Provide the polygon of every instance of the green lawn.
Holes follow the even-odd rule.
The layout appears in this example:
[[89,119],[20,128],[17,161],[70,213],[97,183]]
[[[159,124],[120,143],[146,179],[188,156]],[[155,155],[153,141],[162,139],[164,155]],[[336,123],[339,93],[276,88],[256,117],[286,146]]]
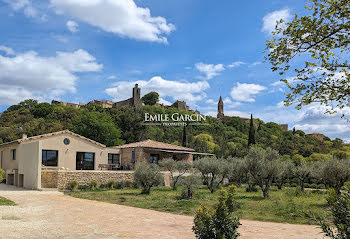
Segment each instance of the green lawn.
[[[237,189],[235,200],[240,204],[237,214],[243,219],[302,224],[316,224],[313,220],[314,216],[329,217],[330,214],[326,206],[326,191],[311,190],[296,196],[296,188],[290,188],[279,190],[273,186],[269,196],[271,198],[264,200],[260,191],[247,193],[244,186]],[[211,194],[207,188],[203,186],[195,193],[194,199],[190,200],[178,200],[181,193],[181,189],[174,191],[169,188],[152,188],[150,195],[140,195],[141,189],[130,188],[109,190],[66,192],[67,195],[79,198],[102,201],[112,203],[173,213],[177,214],[194,215],[195,210],[203,203],[209,205],[215,203],[218,195],[217,193]]]
[[11,206],[16,205],[14,202],[5,198],[0,196],[0,206]]

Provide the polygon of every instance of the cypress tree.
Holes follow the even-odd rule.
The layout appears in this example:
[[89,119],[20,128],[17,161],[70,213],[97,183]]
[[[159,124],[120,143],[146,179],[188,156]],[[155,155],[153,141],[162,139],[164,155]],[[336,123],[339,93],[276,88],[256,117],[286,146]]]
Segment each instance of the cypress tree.
[[187,134],[187,126],[184,126],[183,130],[183,134],[182,145],[184,147],[188,147]]
[[254,126],[253,117],[251,113],[250,125],[249,132],[248,142],[248,146],[250,146],[252,144],[256,144],[255,137],[255,130]]

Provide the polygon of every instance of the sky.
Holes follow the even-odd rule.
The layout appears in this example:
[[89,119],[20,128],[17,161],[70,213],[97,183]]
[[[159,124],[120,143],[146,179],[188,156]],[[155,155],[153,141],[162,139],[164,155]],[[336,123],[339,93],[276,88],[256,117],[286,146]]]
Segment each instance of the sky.
[[[236,1],[228,0],[215,1],[203,0],[178,0],[174,1],[140,0],[0,0],[0,111],[25,99],[31,98],[50,103],[52,99],[76,103],[81,102],[86,103],[94,99],[103,99],[117,101],[131,98],[131,90],[135,83],[140,84],[142,96],[151,91],[157,91],[160,95],[160,103],[170,104],[177,100],[185,100],[191,109],[199,110],[203,114],[216,116],[219,97],[224,97],[224,115],[246,117],[252,114],[266,122],[287,123],[290,128],[295,127],[306,132],[321,132],[332,138],[338,137],[350,141],[350,123],[340,117],[341,113],[326,116],[324,107],[314,103],[297,111],[293,106],[287,107],[283,106],[284,94],[288,92],[287,87],[279,81],[281,76],[271,71],[269,63],[264,61],[266,39],[270,39],[277,20],[291,20],[295,14],[305,14],[305,0]],[[349,114],[350,109],[343,109]]]

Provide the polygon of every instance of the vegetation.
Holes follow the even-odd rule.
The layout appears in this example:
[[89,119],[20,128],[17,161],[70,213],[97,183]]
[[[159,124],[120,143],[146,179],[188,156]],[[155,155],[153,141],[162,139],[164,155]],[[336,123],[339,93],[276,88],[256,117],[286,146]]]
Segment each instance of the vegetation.
[[146,105],[156,105],[154,104],[158,103],[159,99],[159,94],[156,92],[150,92],[148,93],[141,98],[142,102]]
[[12,206],[16,205],[14,202],[5,198],[0,196],[0,206]]
[[70,181],[69,184],[69,189],[72,191],[76,191],[78,189],[78,185],[79,186],[77,181]]
[[1,167],[0,169],[0,184],[2,182],[4,178],[3,179],[4,171]]
[[[57,105],[52,105],[45,103],[38,103],[34,100],[26,100],[10,107],[0,115],[0,142],[8,142],[20,138],[23,133],[32,136],[67,129],[84,136],[109,146],[135,142],[148,139],[179,145],[183,144],[183,127],[142,126],[145,113],[158,114],[189,113],[171,107],[165,108],[158,106],[123,107],[104,109],[97,105],[89,104],[79,109]],[[186,138],[187,146],[199,152],[215,153],[218,158],[243,157],[248,153],[249,123],[237,117],[225,117],[220,121],[207,115],[205,125],[193,125],[186,127]],[[293,157],[297,154],[300,160],[313,161],[321,160],[326,157],[331,159],[333,154],[341,153],[350,156],[350,147],[343,144],[340,139],[331,140],[326,137],[324,141],[319,141],[314,137],[307,135],[302,130],[297,130],[293,133],[285,130],[279,125],[275,123],[265,123],[255,118],[254,122],[258,127],[255,131],[255,141],[258,146],[264,148],[270,147],[278,151],[282,155]]]
[[182,184],[184,185],[181,196],[181,199],[192,199],[195,191],[195,189],[199,184],[200,180],[199,177],[194,174],[191,174],[188,176],[183,177],[183,179]]
[[[350,4],[348,0],[309,0],[306,7],[311,13],[304,16],[295,15],[294,19],[290,22],[286,23],[282,21],[276,26],[273,39],[267,42],[266,50],[268,53],[267,58],[272,65],[272,70],[277,71],[282,75],[286,75],[290,72],[297,73],[295,80],[288,82],[286,78],[282,81],[286,82],[291,92],[287,95],[286,104],[289,105],[296,103],[298,109],[313,102],[319,102],[327,106],[327,112],[331,113],[340,108],[350,106],[348,101],[349,81],[350,77],[349,72],[350,67],[347,56],[349,49],[349,42],[348,38],[350,26]],[[305,63],[294,67],[292,64],[293,60],[298,57],[306,59]]]
[[251,113],[250,124],[249,130],[248,143],[248,147],[252,144],[256,144],[255,134],[255,130],[253,117]]
[[[234,197],[239,207],[236,215],[243,219],[278,222],[302,224],[315,224],[314,217],[324,218],[330,220],[330,213],[327,209],[326,192],[317,190],[306,190],[303,194],[294,188],[284,188],[280,191],[274,186],[270,187],[269,199],[264,199],[261,192],[246,192],[247,185],[243,185],[242,187],[238,187]],[[157,187],[152,188],[152,194],[141,194],[142,189],[129,188],[110,190],[107,189],[103,190],[70,192],[70,190],[64,193],[76,197],[86,199],[95,200],[124,205],[178,214],[191,215],[195,215],[196,211],[203,203],[210,207],[217,203],[218,191],[211,194],[206,186],[200,186],[195,191],[191,200],[181,200],[179,197],[183,190],[184,186],[179,186],[176,191],[171,188]]]
[[[172,179],[172,186],[174,190],[176,190],[176,186],[179,180],[184,174],[192,169],[192,165],[190,162],[181,160],[179,161],[175,161],[175,160],[171,158],[167,158],[160,161],[160,166],[164,168],[168,171],[169,171]],[[176,177],[175,174],[175,173],[177,173]]]
[[323,231],[326,236],[333,239],[346,239],[350,238],[350,188],[346,187],[345,191],[342,195],[338,195],[334,190],[331,190],[327,199],[329,206],[330,204],[332,215],[332,223],[336,228],[332,228],[325,220],[321,220],[320,224]]
[[142,194],[150,194],[150,191],[152,187],[156,186],[161,185],[162,181],[163,181],[163,177],[159,169],[158,165],[154,164],[150,164],[147,162],[140,162],[136,164],[136,166],[134,174],[134,179],[137,184],[142,187]]
[[254,181],[261,189],[263,193],[264,198],[269,198],[269,191],[273,180],[281,175],[282,171],[282,167],[281,160],[280,156],[277,151],[270,148],[266,150],[256,147],[251,147],[246,157],[245,158],[247,170],[248,170]]
[[98,187],[99,186],[96,181],[94,181],[94,180],[90,182],[89,187],[90,190],[96,190]]
[[234,191],[234,186],[228,188],[228,190],[222,189],[219,192],[218,203],[212,208],[202,205],[197,211],[194,219],[194,223],[193,230],[196,234],[196,238],[203,239],[231,239],[238,238],[240,234],[236,231],[240,225],[238,217],[235,217],[233,214],[235,210]]

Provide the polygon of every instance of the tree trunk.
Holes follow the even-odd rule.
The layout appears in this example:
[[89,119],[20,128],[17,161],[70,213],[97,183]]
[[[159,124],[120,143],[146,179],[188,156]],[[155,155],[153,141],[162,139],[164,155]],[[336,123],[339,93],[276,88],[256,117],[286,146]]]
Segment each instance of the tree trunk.
[[266,187],[263,191],[263,195],[264,199],[270,198],[269,197],[269,191]]

